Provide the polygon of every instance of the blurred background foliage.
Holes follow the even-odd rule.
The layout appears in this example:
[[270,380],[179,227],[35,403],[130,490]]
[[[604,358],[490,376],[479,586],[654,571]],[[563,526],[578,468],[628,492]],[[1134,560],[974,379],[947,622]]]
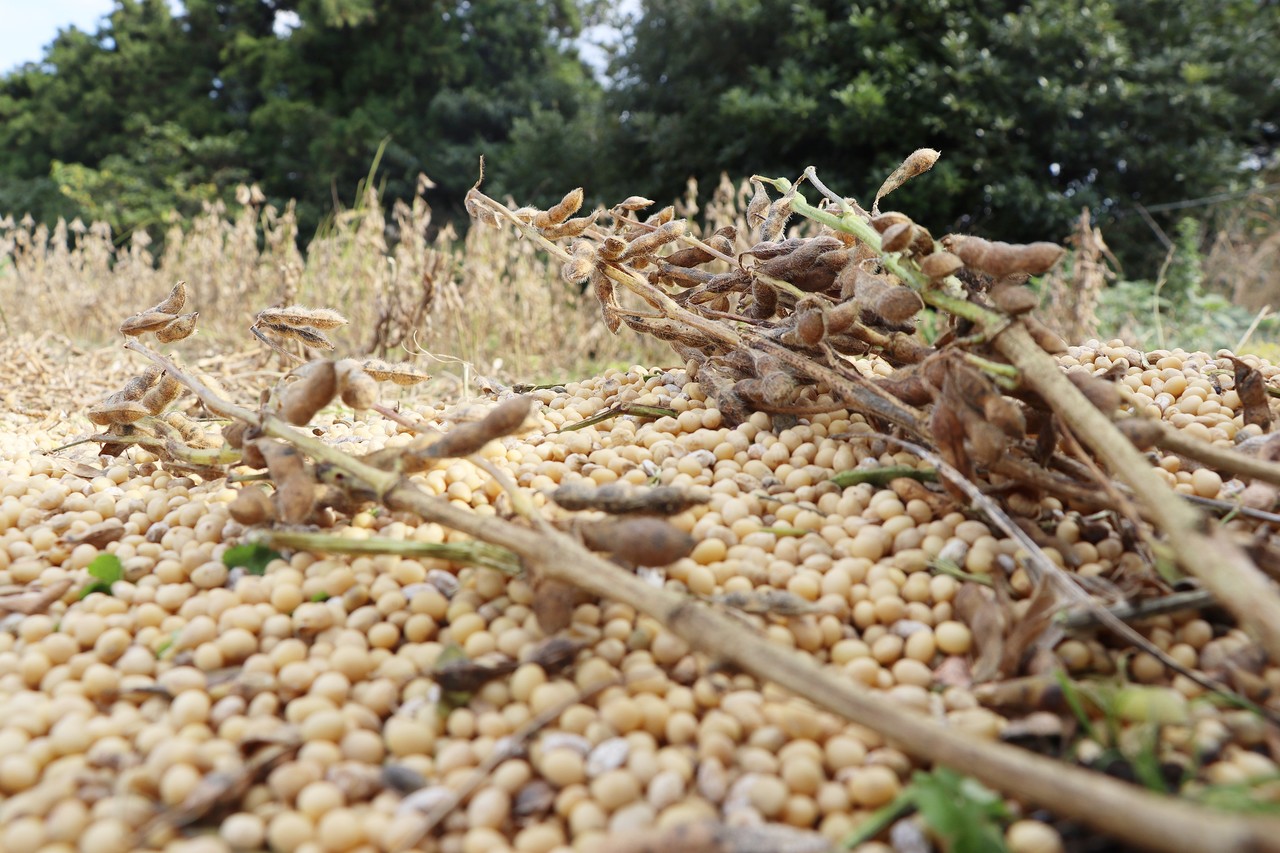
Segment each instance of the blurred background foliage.
[[[64,29],[38,62],[0,77],[0,210],[52,224],[59,218],[106,221],[121,238],[140,228],[161,240],[171,223],[189,221],[214,199],[233,205],[237,183],[256,183],[274,205],[294,198],[303,241],[350,205],[379,150],[378,188],[384,200],[413,199],[420,172],[437,183],[428,196],[440,222],[461,218],[460,199],[476,177],[479,154],[488,157],[487,189],[530,203],[549,203],[571,186],[584,185],[592,202],[611,202],[636,193],[664,201],[682,195],[689,177],[713,187],[723,171],[736,180],[754,172],[794,176],[813,164],[831,187],[855,196],[869,195],[906,152],[927,145],[944,154],[930,178],[907,185],[893,202],[939,234],[956,229],[1010,240],[1063,239],[1086,206],[1129,276],[1154,278],[1167,249],[1152,234],[1175,231],[1181,201],[1266,185],[1280,134],[1280,5],[1273,0],[922,0],[906,5],[886,0],[646,0],[631,4],[586,0],[187,0],[120,0],[95,33]],[[584,62],[584,33],[606,33],[595,63]]]

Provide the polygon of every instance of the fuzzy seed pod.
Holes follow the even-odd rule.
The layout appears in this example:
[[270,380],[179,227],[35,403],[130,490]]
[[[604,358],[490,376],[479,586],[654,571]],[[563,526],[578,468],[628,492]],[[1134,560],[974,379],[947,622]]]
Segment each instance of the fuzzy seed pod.
[[882,237],[882,250],[886,252],[899,252],[908,248],[912,243],[915,237],[915,227],[913,223],[905,222],[890,226],[884,233]]
[[645,566],[665,566],[688,555],[696,544],[693,538],[664,519],[647,517],[608,519],[579,525],[578,529],[586,546],[592,550],[614,554],[634,564]]
[[675,210],[674,206],[668,205],[646,219],[643,224],[656,228],[660,227],[672,222],[674,220]]
[[822,310],[807,310],[797,318],[796,325],[797,335],[806,346],[815,346],[825,337],[825,325]]
[[178,281],[164,301],[153,307],[149,311],[176,315],[180,313],[185,305],[187,296],[185,281]]
[[627,251],[628,243],[620,237],[610,235],[603,240],[600,244],[598,250],[599,257],[606,260],[613,261],[620,259],[623,253]]
[[182,390],[182,384],[166,373],[142,398],[141,402],[150,414],[158,414],[162,411],[178,397]]
[[939,251],[925,256],[919,260],[919,265],[922,272],[932,280],[939,280],[956,273],[964,266],[963,262],[955,255],[945,251]]
[[565,582],[543,577],[540,573],[532,573],[531,582],[533,597],[532,608],[539,625],[544,634],[551,635],[569,627],[572,623],[573,613],[577,606],[590,600],[590,596],[574,586]]
[[193,447],[208,447],[212,445],[202,425],[192,420],[185,415],[178,411],[172,411],[164,415],[164,421],[176,429],[186,443]]
[[839,334],[845,331],[860,319],[863,307],[854,299],[842,302],[827,311],[825,319],[827,335]]
[[189,337],[195,330],[199,312],[180,315],[164,327],[156,331],[156,338],[161,343],[172,343]]
[[766,220],[770,204],[770,200],[764,184],[759,181],[752,181],[754,191],[747,208],[747,218],[748,226],[753,229],[759,228]]
[[244,447],[244,436],[248,429],[248,424],[242,421],[233,421],[222,428],[222,435],[224,440],[228,446],[237,449]]
[[886,211],[875,216],[870,219],[870,223],[875,230],[883,235],[891,228],[898,225],[909,225],[913,224],[912,220],[906,214],[896,211]]
[[149,311],[136,314],[125,320],[120,327],[119,331],[126,336],[139,336],[149,332],[157,331],[167,325],[175,319],[175,315],[163,312]]
[[1238,498],[1241,504],[1246,507],[1269,512],[1273,510],[1280,496],[1280,490],[1273,484],[1255,481],[1240,492]]
[[687,232],[687,222],[683,220],[677,220],[664,224],[655,231],[637,237],[628,243],[625,249],[618,259],[624,261],[648,256],[662,246],[674,241]]
[[766,261],[757,268],[760,273],[787,281],[805,292],[822,292],[831,287],[835,280],[837,269],[819,262],[823,256],[835,250],[842,250],[842,245],[836,238],[819,236],[806,240],[792,252]]
[[537,228],[541,229],[551,225],[558,225],[563,223],[581,208],[584,197],[583,189],[578,187],[566,194],[561,201],[546,211],[535,214],[532,224]]
[[326,360],[318,360],[309,363],[296,371],[300,378],[286,388],[281,396],[281,414],[289,423],[300,426],[308,424],[318,411],[330,403],[337,392],[337,381],[334,362]]
[[490,441],[510,434],[518,430],[526,418],[532,406],[532,398],[525,396],[517,396],[502,402],[488,413],[481,421],[456,425],[446,436],[425,449],[425,455],[432,458],[448,458],[468,456],[479,451]]
[[757,281],[752,283],[752,296],[753,300],[744,313],[748,318],[764,320],[771,317],[776,313],[778,299],[777,294],[773,287],[762,282]]
[[1006,453],[1006,435],[999,427],[976,416],[962,416],[966,436],[971,455],[977,461],[986,465],[994,464]]
[[587,279],[591,274],[595,264],[590,257],[573,257],[561,266],[561,277],[566,283],[575,284]]
[[905,323],[915,317],[916,313],[925,306],[921,298],[914,290],[904,286],[891,286],[876,299],[872,309],[875,313],[890,323],[897,324]]
[[698,246],[692,246],[677,251],[663,259],[667,263],[679,267],[693,267],[714,260],[714,255]]
[[376,380],[366,372],[360,362],[353,359],[344,359],[333,364],[339,392],[343,403],[357,410],[367,410],[377,403],[378,396]]
[[390,381],[397,385],[406,386],[417,384],[428,380],[430,375],[415,369],[412,364],[404,363],[393,364],[377,359],[369,359],[362,363],[363,370],[377,381]]
[[241,449],[241,464],[247,467],[260,470],[267,467],[267,463],[255,441],[249,441],[244,443]]
[[873,212],[878,212],[878,204],[880,199],[888,195],[911,179],[929,170],[936,162],[940,155],[939,151],[925,148],[921,148],[913,152],[904,160],[902,164],[889,175],[879,189],[873,202]]
[[228,511],[234,520],[245,525],[252,525],[275,520],[275,508],[270,498],[262,488],[250,485],[240,489],[235,498],[228,506]]
[[609,279],[603,269],[598,267],[592,270],[590,277],[590,283],[593,293],[599,304],[601,309],[602,320],[611,333],[616,334],[622,322],[613,281]]
[[631,196],[626,199],[615,206],[615,209],[619,209],[623,211],[632,212],[645,209],[653,205],[656,202],[639,196]]
[[270,476],[276,487],[275,503],[278,516],[286,524],[302,524],[310,517],[315,503],[315,481],[302,456],[294,447],[272,439],[259,439],[252,443],[265,459]]
[[311,327],[298,327],[282,324],[260,322],[256,325],[287,339],[299,340],[305,347],[315,349],[335,349],[334,344],[321,332]]
[[859,268],[854,273],[853,297],[860,306],[869,308],[875,305],[882,296],[888,292],[892,285],[886,276],[873,274]]
[[1037,307],[1038,301],[1034,293],[1025,287],[1006,279],[995,282],[991,287],[990,294],[992,300],[996,306],[1009,315],[1014,316],[1027,313]]
[[140,400],[146,392],[154,386],[164,372],[162,368],[152,365],[141,374],[130,379],[120,393],[121,399],[128,400]]
[[969,269],[998,277],[1021,273],[1039,275],[1048,271],[1065,253],[1064,248],[1052,243],[1042,242],[1020,245],[988,240],[972,236],[950,235],[945,242],[949,250],[956,254]]
[[577,237],[582,235],[586,230],[594,224],[598,213],[594,213],[590,216],[571,219],[563,223],[548,225],[540,229],[543,236],[551,240]]
[[291,326],[304,326],[324,331],[331,330],[348,323],[347,319],[335,310],[323,308],[310,308],[298,305],[286,306],[288,307],[266,309],[258,313],[256,319],[266,324],[279,324]]
[[781,197],[769,205],[767,215],[760,228],[760,236],[763,241],[776,241],[785,231],[786,223],[792,214],[792,200],[794,196],[794,191]]
[[86,416],[94,423],[102,426],[131,424],[150,414],[149,410],[139,402],[124,399],[117,394],[113,394],[87,411]]

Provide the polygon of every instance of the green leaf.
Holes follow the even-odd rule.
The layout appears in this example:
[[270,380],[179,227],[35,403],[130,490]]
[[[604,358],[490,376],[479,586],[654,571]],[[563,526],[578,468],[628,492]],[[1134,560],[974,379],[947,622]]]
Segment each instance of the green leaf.
[[227,549],[223,555],[223,563],[230,568],[244,567],[249,574],[258,575],[263,575],[268,564],[277,559],[282,559],[280,553],[260,543],[238,545]]
[[972,779],[961,775],[950,769],[941,767],[930,773],[916,772],[912,782],[913,798],[922,817],[932,830],[948,842],[945,846],[952,853],[1000,853],[1006,850],[1000,821],[1007,818],[1008,814],[999,795]]
[[322,591],[316,593],[311,597],[310,601],[314,603],[320,603],[329,600],[331,596],[327,593]]
[[121,561],[115,554],[107,553],[101,553],[86,566],[89,573],[95,580],[88,584],[80,593],[80,600],[95,592],[100,592],[111,595],[111,584],[124,578],[124,571]]

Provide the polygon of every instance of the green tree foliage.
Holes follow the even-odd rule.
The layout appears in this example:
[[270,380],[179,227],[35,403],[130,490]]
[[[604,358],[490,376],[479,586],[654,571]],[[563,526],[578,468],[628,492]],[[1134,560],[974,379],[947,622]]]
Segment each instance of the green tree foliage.
[[[618,84],[609,97],[618,120],[618,160],[657,183],[643,190],[656,199],[676,194],[689,174],[712,179],[718,170],[794,174],[813,163],[830,185],[849,194],[868,195],[905,154],[917,147],[941,148],[944,157],[928,178],[903,189],[893,203],[934,226],[982,231],[1008,239],[1061,237],[1082,206],[1090,206],[1105,226],[1152,243],[1137,216],[1114,220],[1143,205],[1191,198],[1248,178],[1237,167],[1250,148],[1277,142],[1280,96],[1274,52],[1265,46],[1280,40],[1280,6],[1266,0],[1125,0],[1066,3],[1061,0],[919,0],[910,4],[879,0],[856,3],[788,0],[645,0],[628,49],[612,68]],[[1113,236],[1112,245],[1123,250],[1129,240]]]
[[[0,80],[0,195],[0,206],[12,211],[25,202],[41,219],[73,211],[107,219],[117,230],[157,224],[170,208],[184,215],[240,180],[255,180],[275,199],[297,198],[304,227],[318,224],[336,201],[348,201],[386,139],[380,177],[389,196],[411,196],[420,171],[437,180],[439,201],[455,207],[476,176],[479,154],[489,154],[495,186],[526,191],[533,166],[511,152],[513,131],[534,146],[548,146],[554,127],[582,126],[581,110],[600,89],[570,44],[582,25],[583,3],[565,0],[187,0],[175,16],[166,0],[117,0],[117,7],[96,33],[64,30],[41,61]],[[572,146],[561,153],[555,178],[582,181],[594,163],[587,150]],[[547,198],[563,189],[561,180],[544,188]]]

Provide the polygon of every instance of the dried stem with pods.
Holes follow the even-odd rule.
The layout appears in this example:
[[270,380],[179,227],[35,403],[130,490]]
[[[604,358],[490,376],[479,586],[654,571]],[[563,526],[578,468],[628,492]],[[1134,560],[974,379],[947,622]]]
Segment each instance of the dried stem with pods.
[[[563,262],[563,277],[591,286],[610,330],[626,326],[669,342],[729,422],[766,410],[781,421],[840,408],[857,413],[946,470],[949,495],[923,491],[927,500],[971,505],[1024,544],[1028,577],[1037,578],[1053,607],[1079,606],[1135,644],[1144,640],[1082,592],[1015,521],[1042,497],[1128,512],[1127,496],[1098,489],[1088,469],[1058,450],[1084,444],[1130,488],[1143,517],[1170,543],[1185,568],[1280,660],[1280,608],[1268,581],[1239,549],[1155,478],[1140,451],[1116,428],[1122,396],[1102,378],[1064,373],[1050,355],[1062,342],[1032,318],[1022,281],[1051,267],[1062,253],[1049,243],[1018,246],[953,235],[938,241],[902,213],[878,211],[880,200],[933,163],[936,151],[910,161],[882,187],[871,212],[830,192],[811,171],[805,177],[828,201],[814,207],[785,179],[758,179],[749,215],[753,235],[723,229],[701,240],[668,208],[642,221],[643,198],[575,219],[583,196],[577,189],[549,210],[510,209],[473,188],[466,201],[469,212],[481,222],[512,227]],[[506,549],[518,557],[535,590],[534,613],[549,633],[569,623],[566,608],[537,592],[554,588],[621,600],[652,617],[707,657],[779,686],[876,733],[920,759],[959,768],[991,786],[1132,844],[1160,850],[1280,850],[1280,824],[1270,819],[1228,817],[1001,743],[987,742],[912,713],[691,596],[655,587],[593,551],[591,537],[553,527],[509,479],[476,455],[489,440],[517,431],[530,407],[527,397],[511,396],[482,419],[437,434],[376,403],[369,380],[398,378],[405,369],[372,363],[313,361],[301,366],[258,408],[239,407],[175,362],[132,339],[125,346],[151,360],[150,383],[165,379],[192,390],[211,414],[231,420],[226,446],[206,448],[202,471],[239,461],[268,471],[275,497],[250,485],[230,508],[248,523],[276,520],[295,525],[376,502]],[[299,429],[338,394],[351,405],[384,413],[418,435],[405,445],[355,457]],[[508,493],[514,519],[480,515],[428,493],[409,479],[442,459],[471,456]],[[318,344],[343,319],[324,310],[293,307],[259,315],[255,330]],[[927,346],[913,332],[926,304],[948,318],[939,340]],[[823,226],[813,237],[787,236],[786,223],[797,212]],[[687,552],[690,542],[671,535],[654,551],[657,564]],[[191,463],[192,448],[169,441],[170,458]],[[442,818],[438,810],[406,838],[419,838]],[[1264,480],[1272,473],[1267,462],[1239,468]],[[144,318],[133,323],[142,333],[169,327]],[[1004,507],[975,485],[984,477]],[[155,417],[162,407],[143,410],[132,423]],[[782,194],[771,201],[766,184]]]
[[738,621],[696,601],[651,585],[591,551],[568,534],[541,526],[537,529],[495,517],[479,516],[423,491],[398,472],[375,467],[291,426],[279,417],[238,406],[222,398],[172,362],[132,340],[124,346],[143,355],[193,391],[211,413],[243,423],[264,436],[284,441],[311,459],[345,475],[350,489],[375,498],[390,508],[406,511],[506,548],[520,556],[531,573],[584,590],[592,595],[620,600],[653,617],[699,652],[788,689],[820,707],[875,730],[921,760],[954,766],[1025,801],[1045,807],[1135,845],[1167,851],[1280,851],[1280,822],[1265,818],[1238,818],[1157,796],[1103,775],[1062,764],[1012,746],[976,739],[922,716],[906,713],[894,702],[832,675],[803,653],[772,643]]

